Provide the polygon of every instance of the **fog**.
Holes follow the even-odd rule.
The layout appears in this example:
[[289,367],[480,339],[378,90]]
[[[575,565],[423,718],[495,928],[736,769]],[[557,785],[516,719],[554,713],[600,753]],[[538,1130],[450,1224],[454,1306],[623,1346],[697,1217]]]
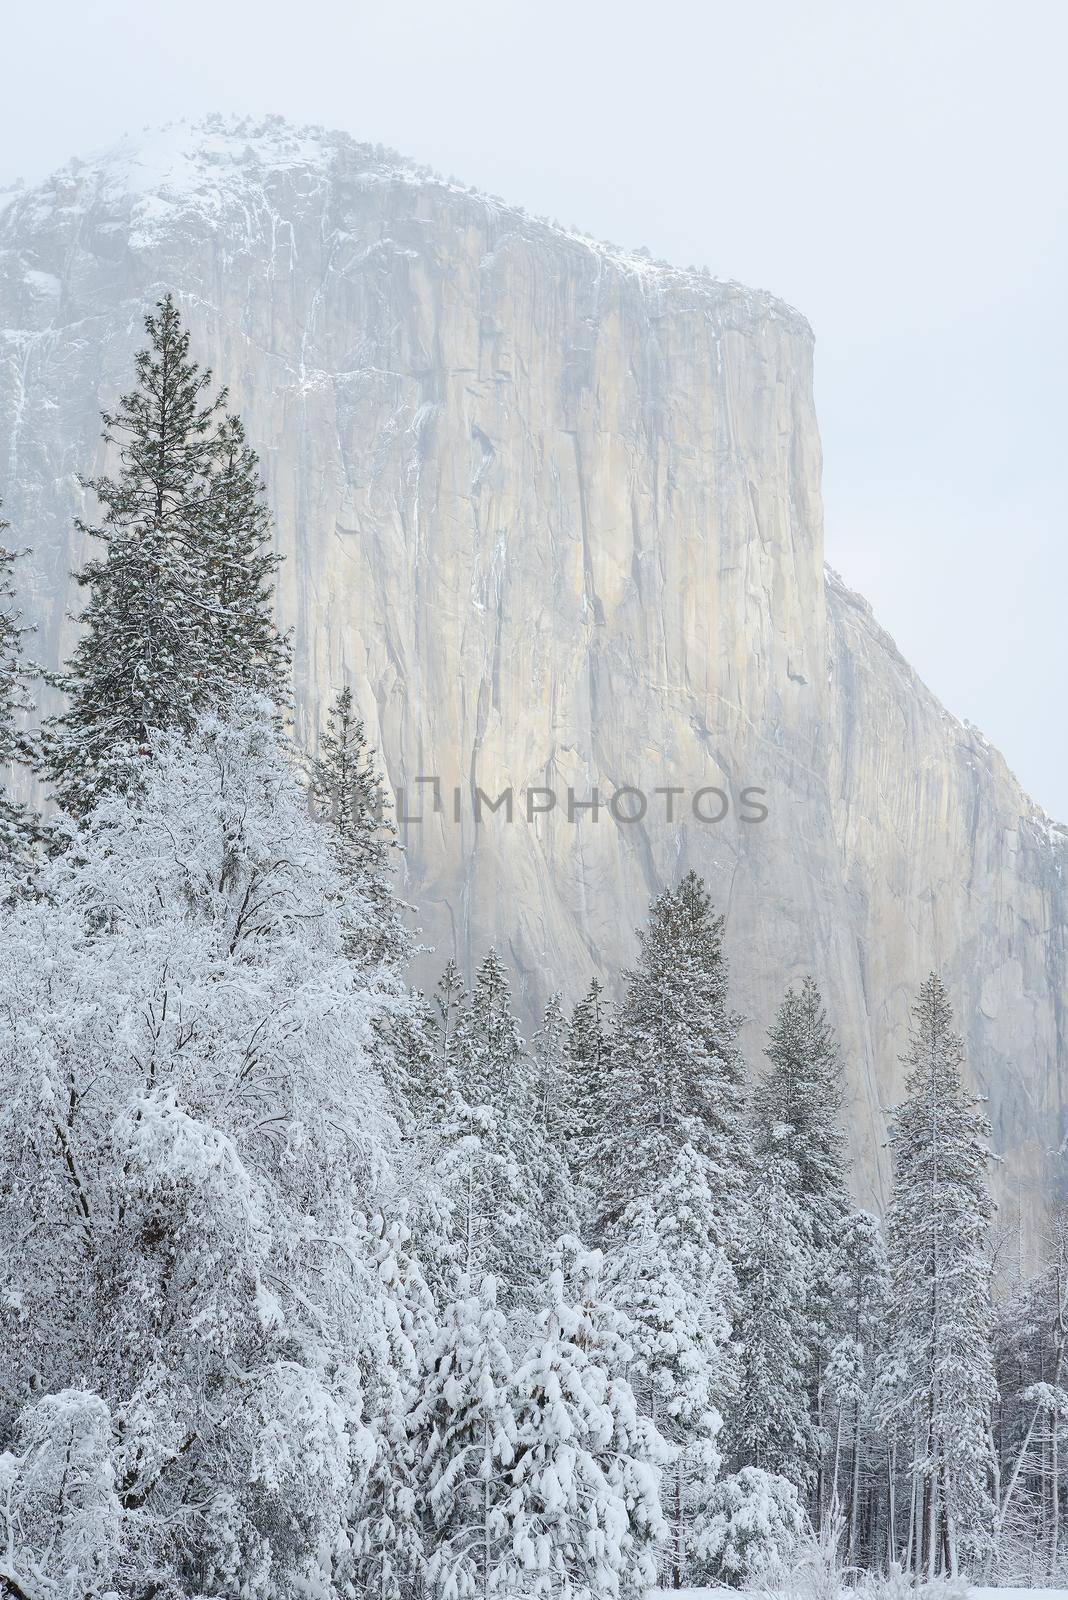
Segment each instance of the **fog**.
[[817,393],[824,444],[828,560],[867,595],[909,659],[956,714],[974,721],[1001,749],[1031,795],[1068,821],[1068,753],[1062,733],[1068,684],[1065,370],[1068,363],[1065,60],[1068,8],[1054,3],[736,3],[462,0],[233,5],[8,3],[0,30],[6,68],[0,107],[0,184],[37,179],[72,154],[86,154],[143,125],[211,111],[269,112],[346,129],[592,233],[775,291],[807,313],[817,335]]

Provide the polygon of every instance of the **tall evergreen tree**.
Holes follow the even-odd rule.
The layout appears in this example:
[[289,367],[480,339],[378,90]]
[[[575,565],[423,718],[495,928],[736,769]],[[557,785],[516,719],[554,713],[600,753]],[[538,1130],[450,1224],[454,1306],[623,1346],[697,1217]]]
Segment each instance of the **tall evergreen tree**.
[[[850,1567],[860,1561],[862,1477],[867,1457],[882,1440],[873,1427],[874,1382],[885,1335],[889,1311],[889,1279],[885,1245],[878,1220],[865,1211],[854,1211],[842,1223],[832,1262],[831,1296],[834,1318],[824,1382],[834,1434],[829,1499],[832,1506],[841,1507],[847,1518],[848,1534],[846,1552]],[[877,1554],[869,1549],[869,1560]]]
[[[840,1055],[817,984],[807,976],[799,987],[787,991],[768,1036],[767,1054],[769,1067],[752,1092],[754,1142],[760,1155],[786,1164],[782,1170],[795,1178],[794,1198],[803,1217],[810,1256],[810,1304],[806,1309],[809,1337],[810,1366],[805,1376],[813,1423],[822,1446],[826,1447],[823,1407],[823,1375],[832,1342],[834,1254],[840,1231],[849,1210],[844,1136],[840,1124],[842,1094]],[[822,1450],[814,1484],[814,1509],[818,1523],[826,1510],[826,1482]]]
[[609,1015],[603,987],[594,977],[587,992],[575,1007],[568,1026],[562,1064],[565,1075],[564,1104],[564,1147],[577,1193],[582,1194],[584,1204],[596,1204],[595,1190],[599,1168],[598,1135],[603,1122],[605,1088],[610,1056]]
[[832,1250],[849,1207],[846,1174],[845,1140],[840,1123],[842,1099],[840,1054],[815,979],[806,976],[799,989],[788,989],[769,1034],[766,1054],[771,1065],[753,1089],[752,1112],[756,1141],[792,1162],[797,1175],[796,1199],[810,1222],[814,1248],[823,1253]]
[[451,957],[447,960],[434,994],[434,1004],[438,1014],[441,1045],[442,1076],[444,1076],[455,1028],[456,1017],[466,997],[465,987],[456,960]]
[[[31,630],[22,624],[16,604],[12,570],[18,555],[4,544],[3,536],[10,525],[0,518],[0,775],[18,766],[32,770],[36,763],[33,746],[19,725],[19,716],[33,709],[26,685],[26,671],[22,657],[22,639]],[[29,808],[13,799],[5,784],[0,780],[0,867],[19,869],[27,863],[33,842],[39,833],[39,821]]]
[[440,1127],[440,1142],[435,1177],[452,1210],[450,1227],[464,1271],[473,1280],[491,1273],[508,1292],[517,1276],[526,1279],[534,1263],[529,1217],[532,1196],[516,1134],[520,1125],[528,1137],[534,1109],[527,1095],[522,1041],[512,1008],[506,972],[496,952],[490,951],[479,970],[474,987],[456,1017],[450,1050],[446,1105]]
[[568,1027],[560,995],[554,992],[547,1001],[542,1020],[531,1041],[529,1071],[536,1121],[536,1140],[530,1145],[531,1168],[540,1202],[540,1220],[547,1241],[575,1231],[578,1225],[579,1205],[568,1159],[568,1077],[566,1063]]
[[728,973],[723,947],[723,919],[712,914],[709,896],[701,879],[690,871],[675,890],[666,891],[651,904],[648,925],[638,933],[641,960],[627,976],[627,992],[619,1016],[605,1092],[604,1142],[607,1216],[618,1215],[633,1195],[654,1192],[688,1144],[706,1159],[715,1202],[716,1238],[733,1262],[739,1260],[745,1239],[749,1189],[750,1151],[745,1115],[745,1066],[737,1041],[740,1019],[728,1009]]
[[507,1547],[500,1574],[500,1590],[530,1600],[600,1600],[604,1597],[640,1597],[655,1578],[654,1547],[662,1531],[657,1469],[669,1461],[669,1452],[649,1421],[640,1417],[627,1378],[626,1321],[603,1294],[601,1253],[586,1251],[575,1238],[561,1241],[532,1348],[513,1379],[516,1436],[513,1461],[508,1470]]
[[462,1278],[457,1298],[446,1307],[420,1395],[410,1419],[422,1499],[428,1520],[427,1545],[431,1551],[425,1580],[429,1594],[447,1600],[486,1600],[499,1591],[498,1579],[507,1548],[507,1471],[515,1458],[516,1432],[511,1362],[504,1339],[504,1318],[497,1306],[494,1279],[487,1277],[477,1292]]
[[893,1192],[886,1222],[891,1286],[888,1364],[894,1374],[888,1420],[899,1429],[913,1457],[912,1568],[917,1571],[956,1573],[960,1565],[981,1569],[990,1557],[994,1509],[991,1498],[990,1410],[995,1394],[987,1233],[992,1210],[987,1177],[989,1124],[963,1083],[964,1047],[952,1028],[952,1010],[941,980],[933,973],[920,988],[906,1064],[905,1096],[892,1118]]
[[721,1464],[720,1435],[724,1411],[734,1395],[738,1377],[732,1331],[737,1309],[737,1286],[734,1271],[712,1239],[715,1231],[714,1205],[707,1160],[687,1145],[654,1194],[631,1201],[615,1234],[609,1269],[613,1300],[628,1317],[631,1358],[628,1374],[642,1414],[650,1418],[673,1451],[664,1469],[662,1491],[665,1531],[659,1554],[663,1581],[673,1587],[699,1583],[704,1575],[700,1558]]
[[455,961],[450,958],[432,995],[413,993],[411,997],[412,1021],[396,1042],[400,1059],[399,1076],[416,1125],[416,1137],[424,1166],[432,1164],[441,1142],[441,1134],[454,1088],[451,1052],[457,1019],[467,1002],[468,997]]
[[272,517],[266,504],[257,453],[249,446],[240,417],[227,413],[214,440],[212,469],[203,519],[198,521],[195,534],[196,561],[203,571],[208,668],[218,696],[230,689],[252,689],[282,708],[289,700],[290,643],[279,631],[274,617],[275,576],[284,558],[273,549]]
[[369,745],[363,720],[357,715],[352,689],[346,685],[334,698],[319,737],[318,751],[311,763],[311,792],[316,813],[331,823],[339,867],[371,911],[365,928],[353,930],[354,952],[367,960],[402,959],[409,953],[410,941],[403,924],[402,907],[393,890],[392,874],[399,851],[395,826],[389,814],[389,803],[377,764],[376,751]]
[[545,1138],[563,1152],[566,1137],[567,1117],[565,1056],[568,1031],[560,993],[552,993],[547,1001],[540,1025],[535,1031],[531,1043],[532,1079],[539,1119]]
[[490,950],[479,969],[472,992],[458,1007],[449,1047],[447,1078],[448,1099],[442,1119],[436,1177],[451,1205],[453,1238],[466,1273],[474,1276],[491,1272],[499,1283],[503,1301],[532,1289],[539,1279],[551,1241],[574,1226],[573,1206],[566,1163],[545,1130],[539,1076],[522,1038],[513,1009],[506,970],[497,953]]
[[450,1186],[461,1163],[460,1153],[453,1147],[464,1119],[454,1074],[453,1038],[459,1016],[469,1002],[456,962],[450,958],[431,997],[414,995],[415,1019],[401,1034],[403,1085],[413,1124],[409,1153],[410,1195],[409,1219],[419,1258],[429,1285],[440,1304],[448,1303],[455,1293],[457,1274],[474,1255],[467,1237],[460,1238],[464,1196]]
[[751,1231],[740,1273],[742,1307],[738,1331],[742,1372],[738,1396],[729,1421],[732,1451],[737,1466],[754,1466],[789,1480],[803,1495],[813,1486],[819,1453],[819,1441],[811,1417],[806,1381],[811,1359],[812,1328],[811,1249],[808,1222],[795,1197],[798,1179],[791,1162],[772,1147],[760,1154],[755,1174]]
[[367,1315],[368,1330],[362,1364],[364,1373],[364,1426],[369,1438],[369,1461],[357,1479],[339,1557],[333,1576],[333,1587],[375,1600],[405,1600],[421,1591],[425,1572],[424,1523],[420,1475],[408,1424],[419,1401],[437,1332],[435,1307],[410,1243],[407,1226],[377,1213],[363,1224],[361,1241],[371,1269],[371,1295]]
[[211,375],[189,358],[189,337],[170,294],[144,320],[150,344],[135,357],[136,387],[121,397],[117,411],[103,413],[105,441],[119,450],[119,474],[83,480],[104,509],[100,524],[77,523],[79,531],[105,547],[76,577],[89,596],[82,618],[83,632],[63,675],[55,680],[70,698],[67,711],[51,723],[47,766],[60,804],[77,816],[109,792],[126,792],[139,781],[156,735],[172,729],[188,733],[202,710],[223,704],[242,688],[281,695],[288,650],[271,621],[271,579],[278,559],[269,551],[270,523],[259,501],[255,456],[248,450],[238,421],[225,415],[226,391],[209,398]]

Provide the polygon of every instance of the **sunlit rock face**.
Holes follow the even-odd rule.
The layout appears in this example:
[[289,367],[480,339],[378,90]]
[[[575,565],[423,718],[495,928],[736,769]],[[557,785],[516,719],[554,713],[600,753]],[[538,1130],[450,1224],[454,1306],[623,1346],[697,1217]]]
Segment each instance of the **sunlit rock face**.
[[[454,951],[468,969],[492,942],[513,965],[528,1019],[555,986],[573,1000],[596,972],[615,986],[649,898],[691,865],[705,876],[726,919],[734,991],[754,1065],[783,986],[811,970],[822,984],[843,1042],[860,1199],[878,1206],[886,1193],[883,1109],[897,1097],[910,998],[931,967],[942,969],[958,1006],[976,1085],[989,1096],[1007,1224],[1023,1209],[1028,1248],[1058,1181],[1051,1156],[1065,1129],[1067,836],[1027,800],[996,751],[937,704],[859,599],[824,568],[811,332],[803,317],[771,297],[596,244],[337,135],[271,124],[180,126],[133,141],[10,199],[0,216],[0,490],[18,541],[34,547],[26,588],[40,658],[57,663],[72,640],[70,569],[85,557],[72,521],[84,508],[77,474],[102,468],[98,409],[128,385],[145,307],[173,288],[193,331],[195,353],[226,381],[261,457],[285,562],[279,603],[294,631],[298,734],[312,742],[320,706],[342,682],[352,682],[405,817],[406,886],[427,939],[426,978]],[[478,788],[493,800],[511,788],[514,811],[479,809]]]

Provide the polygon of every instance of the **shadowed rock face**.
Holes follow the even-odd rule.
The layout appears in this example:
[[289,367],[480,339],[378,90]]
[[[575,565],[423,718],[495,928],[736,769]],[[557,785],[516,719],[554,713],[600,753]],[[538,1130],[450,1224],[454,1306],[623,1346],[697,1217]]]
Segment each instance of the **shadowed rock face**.
[[[650,897],[691,865],[707,877],[726,920],[737,1004],[749,1017],[752,1061],[785,983],[811,970],[822,983],[845,1049],[860,1198],[879,1205],[886,1183],[882,1108],[897,1096],[910,997],[931,967],[941,968],[957,1004],[977,1085],[989,1097],[1009,1222],[1021,1200],[1030,1241],[1057,1181],[1048,1153],[1065,1133],[1067,836],[1026,799],[996,750],[948,714],[910,670],[865,603],[823,568],[819,440],[812,399],[812,335],[803,318],[773,298],[594,244],[338,136],[272,123],[171,128],[64,171],[0,212],[0,490],[17,539],[34,547],[27,607],[40,626],[37,655],[56,663],[71,643],[69,570],[85,557],[71,523],[83,506],[76,474],[101,469],[98,410],[128,384],[145,306],[171,287],[193,329],[195,353],[225,379],[260,454],[286,560],[279,601],[295,631],[298,732],[313,739],[318,705],[350,680],[406,813],[406,887],[431,945],[427,976],[454,950],[468,968],[492,941],[515,967],[528,1017],[555,986],[574,999],[595,972],[614,983]],[[624,784],[649,794],[644,820],[617,821],[606,802]],[[704,786],[727,793],[725,820],[698,821],[691,797]],[[559,797],[556,811],[526,821],[527,789],[547,787]],[[516,809],[476,816],[476,785],[492,798],[511,787]],[[743,820],[741,790],[765,789],[766,821]],[[566,816],[568,789],[602,807]],[[416,778],[440,779],[441,810]]]

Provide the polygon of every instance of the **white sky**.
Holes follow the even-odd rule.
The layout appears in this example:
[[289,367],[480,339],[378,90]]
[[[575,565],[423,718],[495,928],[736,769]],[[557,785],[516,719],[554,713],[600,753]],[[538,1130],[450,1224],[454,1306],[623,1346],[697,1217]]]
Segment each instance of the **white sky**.
[[526,206],[620,243],[775,291],[807,313],[817,333],[817,394],[824,445],[828,559],[871,599],[881,620],[950,709],[984,729],[1037,800],[1068,821],[1068,527],[1066,521],[1068,395],[1068,5],[1062,0],[655,0],[284,0],[247,1],[8,0],[1,23],[0,183],[37,179],[72,154],[88,154],[129,130],[206,111],[270,112],[347,129]]

